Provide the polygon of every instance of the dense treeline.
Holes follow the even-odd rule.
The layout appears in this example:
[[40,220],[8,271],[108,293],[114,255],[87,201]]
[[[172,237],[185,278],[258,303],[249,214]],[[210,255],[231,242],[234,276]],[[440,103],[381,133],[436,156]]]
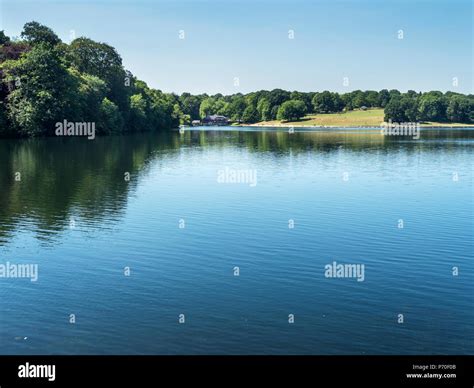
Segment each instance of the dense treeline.
[[219,114],[227,116],[236,122],[251,123],[273,120],[297,120],[308,114],[343,112],[363,108],[383,108],[385,113],[385,119],[400,122],[439,122],[474,123],[474,95],[467,95],[451,92],[444,93],[437,91],[433,91],[425,93],[410,91],[402,93],[397,90],[365,91],[358,90],[342,94],[327,91],[319,92],[290,92],[279,89],[269,91],[261,91],[250,93],[245,95],[239,94],[228,96],[217,95],[213,96],[192,96],[184,93],[179,99],[181,109],[185,116],[193,120],[201,118],[208,114]]
[[114,48],[109,45],[81,37],[68,44],[63,43],[51,29],[36,22],[25,24],[20,40],[12,40],[0,30],[0,136],[21,136],[54,135],[55,123],[65,120],[75,122],[96,122],[97,135],[174,128],[181,124],[187,125],[208,115],[215,114],[227,116],[234,122],[249,123],[272,120],[297,120],[307,114],[340,112],[363,108],[385,108],[385,120],[399,121],[428,121],[474,123],[474,96],[450,92],[444,93],[436,91],[421,94],[411,90],[403,94],[396,90],[366,91],[358,90],[342,94],[327,91],[319,92],[291,92],[279,89],[224,96],[220,94],[214,95],[168,94],[148,87],[145,82],[139,80],[123,67],[121,57]]
[[63,43],[51,29],[36,22],[25,23],[20,41],[13,41],[0,31],[0,136],[16,136],[54,135],[55,123],[65,120],[73,122],[95,122],[97,134],[145,131],[158,128],[178,127],[180,118],[180,110],[177,96],[152,89],[123,68],[121,56],[109,45],[81,37],[68,44]]
[[407,93],[401,94],[391,99],[385,107],[385,120],[391,119],[392,121],[403,122],[407,121],[414,122],[443,122],[474,123],[474,95],[470,95],[466,96],[458,93],[448,92],[444,94],[438,91],[433,91],[426,93],[417,93],[412,90]]

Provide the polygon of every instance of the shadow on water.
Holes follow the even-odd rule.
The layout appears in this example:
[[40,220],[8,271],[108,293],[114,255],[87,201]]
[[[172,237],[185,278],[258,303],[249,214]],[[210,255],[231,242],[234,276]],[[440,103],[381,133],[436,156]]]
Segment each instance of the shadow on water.
[[[211,148],[244,147],[250,153],[270,153],[276,158],[299,153],[329,153],[338,151],[395,153],[402,149],[406,152],[435,151],[439,149],[455,152],[460,146],[473,147],[474,131],[464,130],[424,130],[420,140],[403,137],[384,137],[377,131],[322,131],[289,133],[285,131],[197,131],[189,130],[180,135],[177,131],[96,138],[93,142],[80,138],[55,138],[20,140],[0,140],[0,245],[4,244],[14,232],[26,226],[35,231],[38,238],[48,240],[70,226],[71,217],[78,217],[91,223],[119,217],[125,209],[128,199],[150,164],[158,159],[174,155],[185,149],[202,150]],[[130,181],[126,181],[126,172],[130,174]]]

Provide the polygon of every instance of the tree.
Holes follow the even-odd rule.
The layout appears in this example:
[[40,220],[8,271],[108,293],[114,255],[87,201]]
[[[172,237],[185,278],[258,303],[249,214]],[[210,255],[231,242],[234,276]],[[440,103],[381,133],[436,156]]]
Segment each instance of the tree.
[[7,110],[9,118],[20,134],[30,136],[54,133],[54,123],[68,118],[67,113],[74,106],[77,96],[74,80],[63,64],[59,51],[44,43],[39,43],[17,61],[10,60],[3,63],[1,68],[7,82],[11,82],[16,88],[7,96]]
[[269,100],[265,97],[261,97],[263,98],[260,98],[257,104],[257,110],[259,114],[261,122],[262,121],[272,120],[271,119],[271,106]]
[[147,121],[147,104],[145,99],[142,94],[135,94],[130,97],[130,123],[129,123],[131,131],[135,132],[139,132],[148,129],[149,124]]
[[247,103],[242,95],[236,95],[232,100],[232,101],[229,105],[229,113],[230,117],[232,120],[240,122],[242,120],[244,112],[247,107]]
[[11,133],[11,127],[8,123],[7,113],[6,110],[4,102],[0,102],[0,137],[5,137],[10,135]]
[[331,92],[327,91],[323,91],[322,93],[317,93],[313,98],[313,100],[314,112],[319,113],[326,113],[333,112],[335,107],[334,106],[334,100],[332,95]]
[[300,100],[291,100],[283,103],[280,107],[278,111],[277,118],[279,120],[288,120],[286,121],[294,120],[298,120],[305,115],[306,111],[306,106],[304,102]]
[[378,97],[378,101],[377,106],[383,108],[387,105],[390,100],[390,94],[387,89],[383,89],[379,92]]
[[401,95],[401,94],[398,90],[394,89],[391,89],[389,92],[390,99],[394,98],[395,97],[400,97]]
[[406,118],[404,110],[401,103],[401,98],[399,97],[397,98],[392,98],[386,106],[384,112],[384,119],[387,123],[390,120],[394,122],[402,122],[406,121]]
[[117,106],[111,101],[105,97],[104,98],[101,103],[100,108],[100,119],[98,127],[99,133],[109,134],[114,133],[118,133],[122,132],[123,126],[123,119],[119,110]]
[[378,106],[379,96],[377,91],[366,91],[364,94],[366,105],[366,106],[371,107],[376,107]]
[[244,111],[242,117],[242,121],[246,123],[254,123],[258,121],[259,121],[259,114],[255,106],[251,105],[248,105]]
[[104,81],[97,77],[89,74],[81,73],[73,69],[70,69],[70,73],[75,77],[78,97],[73,107],[74,111],[72,113],[78,121],[85,121],[92,122],[99,121],[99,118],[101,106],[106,95],[106,85]]
[[24,39],[29,43],[34,44],[44,43],[52,45],[56,45],[62,42],[57,35],[49,28],[35,21],[25,23],[21,36]]
[[200,115],[201,119],[209,115],[214,114],[214,109],[215,99],[211,97],[209,97],[202,100],[199,110]]
[[414,94],[413,97],[405,96],[404,95],[401,99],[401,107],[404,113],[406,120],[410,122],[416,122],[418,119],[418,100]]
[[385,121],[391,120],[394,122],[413,122],[417,121],[418,111],[418,102],[416,98],[412,98],[407,95],[402,96],[398,96],[391,99],[385,108]]
[[173,95],[162,93],[162,91],[150,89],[147,87],[142,90],[142,95],[146,96],[147,103],[149,106],[146,112],[147,118],[149,125],[147,129],[164,129],[175,128],[179,126],[182,114],[179,108],[179,105]]
[[230,104],[226,102],[223,98],[220,98],[216,100],[213,107],[214,111],[215,114],[227,116],[229,115],[229,106]]
[[180,117],[180,125],[190,125],[192,120],[191,121],[191,116],[187,114],[182,114]]
[[272,120],[276,119],[278,110],[280,105],[284,103],[286,101],[290,100],[290,93],[287,91],[280,89],[275,89],[269,92],[267,97],[270,103],[271,109],[270,111],[271,119]]
[[280,105],[274,105],[276,106],[272,106],[270,113],[270,119],[273,120],[277,118],[278,111],[280,107]]
[[367,106],[368,104],[364,92],[360,91],[362,90],[357,90],[353,92],[352,93],[352,104],[354,108],[360,108],[363,106]]
[[82,37],[74,40],[68,47],[66,56],[72,67],[83,73],[87,73],[100,78],[105,81],[108,89],[107,96],[111,101],[118,105],[121,110],[126,110],[128,107],[128,102],[131,90],[127,89],[127,85],[126,81],[129,77],[123,68],[121,57],[113,47],[107,44],[93,41],[94,40]]
[[[190,115],[182,112],[182,104],[198,115],[200,100],[204,97],[185,96],[189,99],[181,104],[180,97],[149,88],[146,83],[137,79],[123,68],[121,58],[114,48],[108,45],[85,38],[76,39],[70,45],[62,44],[52,30],[36,22],[26,23],[22,36],[25,40],[18,42],[11,42],[1,31],[0,39],[0,135],[32,136],[55,134],[55,124],[62,120],[95,122],[97,131],[105,134],[127,130],[138,131],[177,127],[180,122],[189,122]],[[220,96],[219,111],[224,111],[229,107],[224,98]]]
[[10,42],[10,38],[9,37],[5,35],[4,30],[1,30],[0,33],[0,45],[4,45],[6,43]]
[[199,111],[201,101],[200,101],[199,97],[190,95],[189,93],[183,93],[179,99],[181,107],[182,112],[187,115],[189,115],[191,120],[199,119],[200,116]]
[[346,93],[341,96],[341,99],[344,105],[344,108],[342,109],[349,110],[353,110],[352,97],[351,93]]
[[455,122],[466,123],[474,122],[474,102],[471,98],[471,100],[464,96],[455,95],[450,97],[446,112],[447,119],[451,122]]
[[304,102],[306,107],[306,113],[313,112],[313,107],[312,98],[314,97],[314,93],[306,93],[295,91],[293,91],[290,96],[291,101],[292,100],[300,100]]
[[418,94],[416,91],[412,90],[408,90],[406,94],[405,92],[405,95],[411,98],[415,98],[419,95]]
[[338,93],[332,93],[333,105],[333,111],[336,112],[341,112],[344,108],[345,105],[341,97]]
[[446,103],[443,97],[430,92],[425,94],[421,96],[418,110],[419,114],[419,119],[423,121],[446,121]]

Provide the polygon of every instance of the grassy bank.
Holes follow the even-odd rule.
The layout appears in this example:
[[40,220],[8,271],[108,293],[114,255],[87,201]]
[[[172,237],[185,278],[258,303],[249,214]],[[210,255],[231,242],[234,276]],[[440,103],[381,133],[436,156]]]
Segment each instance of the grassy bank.
[[[359,110],[350,111],[342,113],[320,114],[315,114],[309,115],[297,121],[281,121],[277,120],[261,122],[251,125],[256,126],[272,126],[277,127],[281,126],[288,127],[322,126],[337,127],[379,127],[384,120],[384,109],[369,109],[364,111]],[[461,127],[474,126],[473,124],[450,123],[425,122],[420,125],[422,126],[449,127]]]

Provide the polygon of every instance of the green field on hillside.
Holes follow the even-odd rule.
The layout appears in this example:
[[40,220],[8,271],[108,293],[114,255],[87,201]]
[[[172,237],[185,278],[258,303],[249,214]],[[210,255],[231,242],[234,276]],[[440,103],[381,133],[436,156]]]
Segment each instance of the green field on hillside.
[[[297,127],[308,126],[323,126],[346,127],[379,127],[384,120],[384,109],[369,109],[367,110],[356,110],[338,113],[320,114],[315,114],[309,115],[297,121],[281,121],[277,120],[261,122],[254,124],[256,126],[283,126],[288,127],[293,126]],[[471,126],[473,125],[458,123],[447,123],[425,122],[420,124],[423,126],[456,127],[462,127]]]

